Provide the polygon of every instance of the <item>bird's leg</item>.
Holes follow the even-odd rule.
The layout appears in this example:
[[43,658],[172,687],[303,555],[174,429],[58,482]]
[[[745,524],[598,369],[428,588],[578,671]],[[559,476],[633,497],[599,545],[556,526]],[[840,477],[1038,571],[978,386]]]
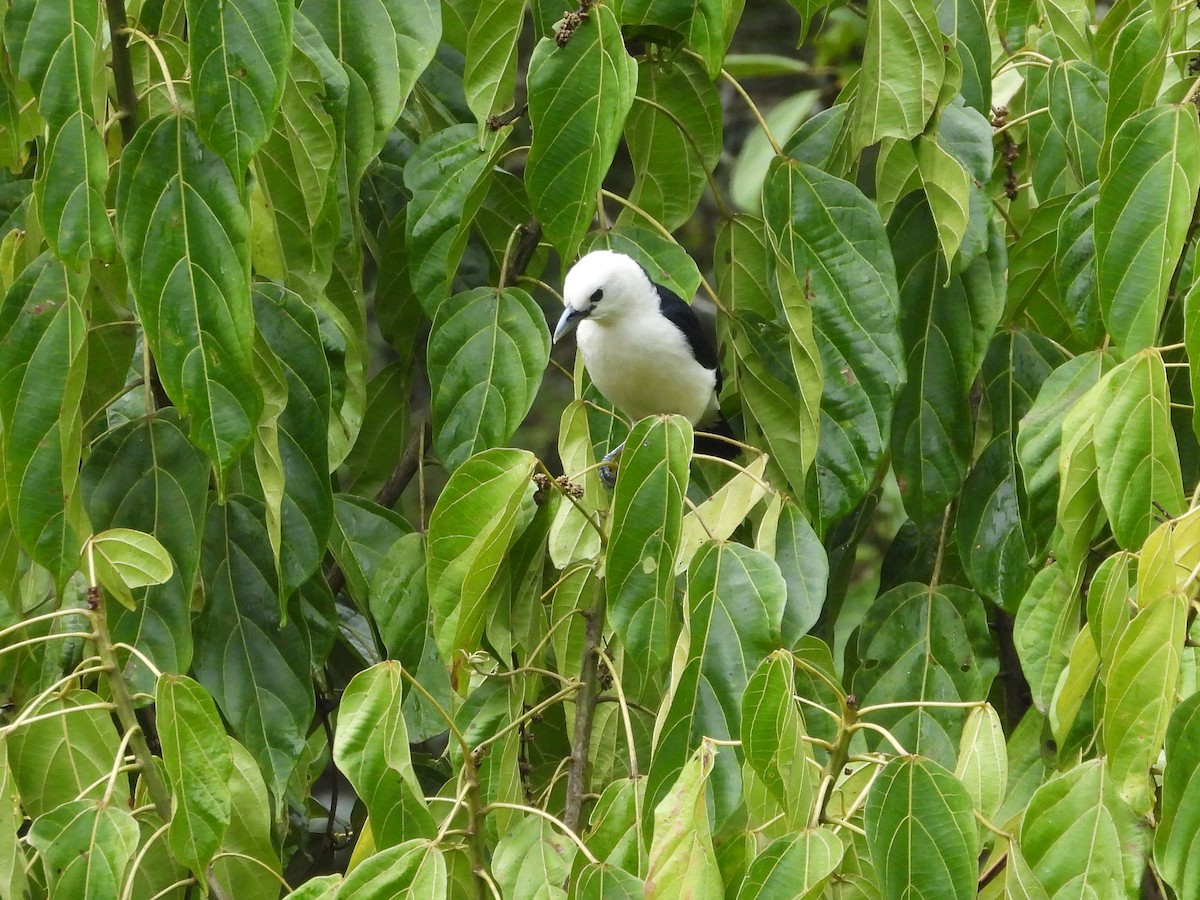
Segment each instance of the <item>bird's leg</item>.
[[618,467],[617,461],[624,447],[624,442],[623,442],[604,456],[598,469],[598,474],[601,480],[607,488],[612,489],[615,487]]

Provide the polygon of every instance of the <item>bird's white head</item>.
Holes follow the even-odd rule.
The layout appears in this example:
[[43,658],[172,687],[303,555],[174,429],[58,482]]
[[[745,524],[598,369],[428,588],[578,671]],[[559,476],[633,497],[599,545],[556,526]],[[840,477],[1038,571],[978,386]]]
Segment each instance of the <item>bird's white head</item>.
[[585,255],[569,270],[564,281],[563,296],[566,308],[554,332],[555,341],[572,331],[584,318],[600,322],[638,308],[656,308],[658,301],[657,293],[648,275],[634,259],[625,254],[607,250],[597,250]]

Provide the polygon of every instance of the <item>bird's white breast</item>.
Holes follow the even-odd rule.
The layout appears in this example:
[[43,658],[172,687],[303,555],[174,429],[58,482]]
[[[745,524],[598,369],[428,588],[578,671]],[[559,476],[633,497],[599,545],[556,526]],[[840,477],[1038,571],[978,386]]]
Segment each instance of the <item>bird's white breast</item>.
[[715,372],[700,365],[693,355],[682,333],[655,310],[637,314],[614,317],[615,321],[584,320],[577,329],[577,342],[589,375],[601,393],[625,414],[635,420],[654,414],[680,414],[694,425],[707,420],[715,410]]

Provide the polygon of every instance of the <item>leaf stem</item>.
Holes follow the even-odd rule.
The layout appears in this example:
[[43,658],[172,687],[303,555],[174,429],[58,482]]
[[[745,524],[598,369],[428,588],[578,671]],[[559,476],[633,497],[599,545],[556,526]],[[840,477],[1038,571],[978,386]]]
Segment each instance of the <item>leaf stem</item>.
[[1043,67],[1049,67],[1053,61],[1048,57],[1036,51],[1030,50],[1021,50],[1014,54],[1003,59],[997,67],[992,73],[993,79],[999,75],[1007,66],[1016,65],[1018,60],[1025,60],[1029,64],[1037,64]]
[[81,631],[72,631],[44,635],[28,638],[18,642],[0,647],[0,656],[6,653],[27,647],[59,639],[81,638],[90,640],[95,638],[94,633]]
[[721,214],[725,218],[732,218],[732,214],[725,202],[713,175],[704,161],[704,156],[695,137],[674,112],[653,100],[637,95],[634,99],[666,115],[675,125],[695,153],[707,180],[715,201]]
[[875,723],[862,721],[858,721],[852,727],[853,730],[871,730],[884,736],[900,756],[908,756],[910,755],[889,730]]
[[861,716],[884,710],[919,708],[967,709],[980,708],[986,705],[988,701],[965,701],[961,702],[945,701],[903,701],[872,705],[859,709],[859,715]]
[[1013,840],[1013,835],[992,823],[977,810],[975,810],[974,815],[977,821],[990,831],[998,836],[1009,840]]
[[0,639],[5,638],[9,635],[32,625],[57,618],[73,616],[85,616],[87,612],[78,608],[61,609],[25,619],[13,625],[0,629]]
[[590,864],[599,865],[600,861],[593,855],[576,832],[568,827],[556,817],[545,811],[535,807],[497,801],[488,804],[483,810],[485,815],[495,809],[505,809],[523,812],[535,815],[547,820],[563,831],[582,852]]
[[[770,144],[775,155],[784,156],[781,146],[773,134],[760,110],[749,95],[734,76],[722,67],[720,74],[721,78],[731,85],[747,106]],[[685,50],[686,53],[702,61],[702,57],[690,50]]]
[[446,723],[450,732],[455,738],[464,757],[470,756],[471,749],[465,737],[453,719],[425,687],[418,682],[415,678],[402,664],[399,668],[401,676],[438,712]]
[[1015,126],[1026,122],[1039,115],[1049,112],[1049,107],[1045,106],[1031,111],[1007,121],[1002,125],[993,130],[993,136],[1003,133]]
[[566,699],[581,689],[582,684],[577,682],[571,682],[569,687],[564,688],[545,700],[531,707],[521,715],[513,719],[497,732],[481,742],[476,747],[474,752],[478,754],[551,706]]
[[142,844],[132,861],[120,894],[120,900],[128,900],[132,897],[133,887],[140,866],[153,843],[166,833],[169,828],[170,822],[165,822],[152,833]]
[[145,42],[157,61],[164,80],[164,86],[173,109],[177,115],[181,115],[183,111],[174,87],[174,81],[165,58],[153,37],[135,28],[126,26],[120,33],[126,40],[128,46],[128,38],[133,37]]

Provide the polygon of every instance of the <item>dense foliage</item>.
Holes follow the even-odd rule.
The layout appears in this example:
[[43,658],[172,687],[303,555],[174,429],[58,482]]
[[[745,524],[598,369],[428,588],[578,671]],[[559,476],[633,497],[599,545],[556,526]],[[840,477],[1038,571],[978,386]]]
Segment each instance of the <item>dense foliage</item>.
[[[0,500],[0,896],[80,898],[675,897],[797,898],[1200,896],[1200,666],[1193,637],[1200,566],[1200,369],[1200,271],[1194,247],[1200,174],[1198,12],[1191,1],[1117,0],[1100,19],[1089,0],[790,0],[793,8],[720,0],[447,0],[0,0]],[[726,381],[721,404],[746,443],[736,464],[692,455],[692,428],[678,417],[623,422],[548,338],[564,267],[597,246],[629,252],[656,278],[714,311]],[[615,491],[599,483],[595,461],[628,436]]]

